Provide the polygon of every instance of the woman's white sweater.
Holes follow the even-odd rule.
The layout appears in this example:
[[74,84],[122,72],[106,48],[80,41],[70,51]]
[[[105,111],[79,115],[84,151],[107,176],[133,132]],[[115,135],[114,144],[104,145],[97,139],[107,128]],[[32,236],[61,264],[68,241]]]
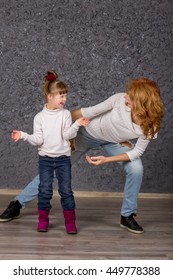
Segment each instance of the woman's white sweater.
[[133,139],[137,139],[136,143],[131,150],[127,153],[131,161],[142,156],[142,155],[150,141],[144,136],[140,126],[132,122],[131,114],[131,110],[125,103],[125,93],[119,93],[113,95],[106,100],[94,106],[86,108],[82,108],[81,110],[83,117],[88,117],[92,120],[89,125],[86,129],[89,134],[95,138],[106,141],[114,143],[120,143],[124,141],[132,140]]

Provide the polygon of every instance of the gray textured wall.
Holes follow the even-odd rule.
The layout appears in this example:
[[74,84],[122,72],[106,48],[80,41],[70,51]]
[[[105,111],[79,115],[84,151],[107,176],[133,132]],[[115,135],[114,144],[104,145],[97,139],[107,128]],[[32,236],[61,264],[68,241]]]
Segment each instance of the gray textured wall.
[[[67,82],[70,88],[68,108],[73,109],[83,106],[93,105],[106,98],[115,92],[123,91],[126,80],[130,77],[136,77],[145,76],[154,80],[159,83],[165,106],[165,115],[162,128],[158,138],[151,143],[143,157],[145,173],[141,192],[159,192],[172,193],[173,187],[173,120],[172,116],[173,102],[172,92],[173,88],[173,7],[173,0],[80,0],[0,0],[0,72],[1,88],[0,111],[0,188],[23,188],[37,173],[37,152],[35,148],[22,141],[16,144],[11,141],[10,136],[11,129],[19,129],[32,133],[32,124],[34,115],[41,110],[43,103],[41,84],[42,77],[46,70],[52,68],[57,70],[61,79]],[[119,191],[123,191],[124,174],[115,163],[99,167],[90,167],[83,158],[73,168],[73,185],[75,190]]]

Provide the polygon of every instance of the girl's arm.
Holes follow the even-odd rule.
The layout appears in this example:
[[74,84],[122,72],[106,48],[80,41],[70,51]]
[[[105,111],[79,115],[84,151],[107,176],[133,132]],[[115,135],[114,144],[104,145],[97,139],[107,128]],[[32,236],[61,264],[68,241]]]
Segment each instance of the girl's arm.
[[17,130],[13,130],[11,134],[11,137],[14,141],[15,142],[19,141],[21,138],[21,132]]
[[34,119],[34,130],[32,135],[29,135],[28,133],[16,130],[13,130],[12,135],[11,134],[12,139],[16,142],[22,139],[25,141],[26,141],[35,146],[38,146],[42,144],[43,142],[43,136],[41,122],[40,118],[37,115]]
[[63,126],[63,138],[66,140],[68,140],[76,137],[78,131],[80,126],[87,126],[89,123],[90,122],[88,118],[83,118],[85,117],[78,118],[72,125],[72,120],[70,112],[69,113],[66,118]]

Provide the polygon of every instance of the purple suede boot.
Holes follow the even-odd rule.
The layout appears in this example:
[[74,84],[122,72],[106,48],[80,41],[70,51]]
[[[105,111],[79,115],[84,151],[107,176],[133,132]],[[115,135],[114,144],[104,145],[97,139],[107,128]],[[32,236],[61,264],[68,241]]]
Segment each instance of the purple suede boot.
[[49,223],[49,210],[44,210],[38,209],[38,222],[37,231],[41,232],[45,232],[48,231]]
[[75,210],[64,210],[63,212],[65,220],[66,233],[67,232],[69,234],[76,234],[77,232],[77,230],[75,222],[76,218],[75,214]]

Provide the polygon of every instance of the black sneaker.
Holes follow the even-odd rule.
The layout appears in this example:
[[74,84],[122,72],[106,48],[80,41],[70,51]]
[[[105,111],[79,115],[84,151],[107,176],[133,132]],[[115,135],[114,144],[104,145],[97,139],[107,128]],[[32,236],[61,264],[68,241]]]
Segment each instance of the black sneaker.
[[139,225],[133,217],[134,216],[135,216],[137,215],[133,213],[132,215],[131,213],[131,215],[127,217],[121,216],[121,221],[120,225],[122,228],[126,228],[129,231],[133,233],[135,233],[139,234],[144,232],[143,228]]
[[0,222],[6,222],[18,217],[20,214],[20,210],[22,207],[18,200],[16,201],[11,201],[9,205],[5,211],[0,215]]

